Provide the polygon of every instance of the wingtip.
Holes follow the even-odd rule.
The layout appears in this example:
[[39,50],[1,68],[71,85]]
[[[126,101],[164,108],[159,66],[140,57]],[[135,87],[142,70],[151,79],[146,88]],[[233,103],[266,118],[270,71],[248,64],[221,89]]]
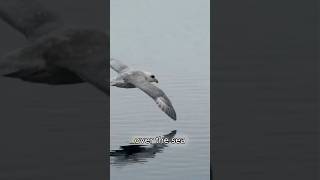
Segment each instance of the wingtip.
[[170,115],[169,115],[175,122],[177,120],[177,116],[175,111],[173,107],[172,108],[170,112]]
[[176,121],[177,119],[176,113],[174,111],[172,114],[172,110],[170,113],[170,111],[168,112],[164,111],[172,120]]
[[176,113],[175,112],[171,113],[173,112],[168,112],[164,111],[168,117],[170,117],[172,120],[176,121],[177,119]]
[[175,122],[177,119],[177,117],[175,113],[173,115],[169,115]]

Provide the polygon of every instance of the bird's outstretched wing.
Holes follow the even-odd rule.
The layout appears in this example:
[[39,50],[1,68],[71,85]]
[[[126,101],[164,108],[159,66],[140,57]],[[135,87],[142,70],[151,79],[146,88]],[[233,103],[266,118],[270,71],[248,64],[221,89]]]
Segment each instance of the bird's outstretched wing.
[[73,63],[71,59],[71,61],[66,60],[55,63],[56,65],[60,67],[68,70],[74,73],[79,76],[82,80],[87,82],[91,84],[96,87],[107,95],[110,95],[109,84],[109,73],[107,73],[107,62],[106,58],[102,57],[100,55],[92,57],[86,59],[80,64]]
[[129,67],[121,62],[121,61],[111,58],[110,61],[110,67],[115,71],[119,73],[126,71],[128,68]]
[[134,75],[130,75],[124,78],[125,81],[134,85],[150,96],[156,103],[160,109],[164,112],[170,117],[174,120],[176,120],[176,113],[173,106],[171,102],[164,92],[160,89],[147,81],[145,79],[142,75],[138,74],[132,74]]
[[33,39],[37,38],[54,30],[62,24],[62,21],[58,17],[58,16],[43,7],[35,0],[0,0],[0,18],[2,19],[14,28],[25,35],[29,39]]
[[62,69],[67,70],[77,75],[81,79],[93,85],[102,91],[109,96],[109,75],[107,67],[107,60],[110,56],[106,53],[106,49],[109,49],[108,36],[104,32],[88,30],[71,30],[64,35],[66,40],[59,38],[53,38],[56,43],[48,43],[52,45],[45,51],[43,56],[46,63],[51,67],[57,67]]

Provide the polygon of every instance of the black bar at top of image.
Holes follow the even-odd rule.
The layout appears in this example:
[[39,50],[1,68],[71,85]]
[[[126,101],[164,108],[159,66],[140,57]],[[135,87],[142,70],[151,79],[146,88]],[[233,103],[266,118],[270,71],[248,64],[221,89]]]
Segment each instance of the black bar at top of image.
[[213,173],[211,179],[228,180],[242,179],[249,180],[281,180],[285,179],[296,180],[304,179],[313,180],[319,179],[319,149],[318,86],[319,82],[318,49],[318,8],[316,0],[300,1],[291,1],[287,0],[279,1],[272,0],[266,1],[231,1],[215,0],[211,9],[213,29],[211,37],[212,53],[211,82],[212,92],[211,101],[212,109],[211,130],[212,134],[211,149]]

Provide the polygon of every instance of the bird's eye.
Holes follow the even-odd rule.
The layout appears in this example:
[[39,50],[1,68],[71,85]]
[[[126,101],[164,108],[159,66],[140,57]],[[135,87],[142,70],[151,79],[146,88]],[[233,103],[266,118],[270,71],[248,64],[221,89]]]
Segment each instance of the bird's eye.
[[155,76],[153,75],[149,76],[152,78],[155,78]]

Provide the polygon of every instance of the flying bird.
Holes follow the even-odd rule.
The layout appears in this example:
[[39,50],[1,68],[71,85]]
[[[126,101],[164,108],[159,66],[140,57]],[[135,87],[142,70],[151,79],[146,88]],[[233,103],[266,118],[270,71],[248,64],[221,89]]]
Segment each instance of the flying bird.
[[107,73],[107,59],[109,58],[107,51],[109,48],[109,38],[106,32],[97,31],[97,30],[66,27],[59,16],[43,7],[36,0],[0,0],[0,18],[19,32],[23,34],[29,42],[26,46],[11,52],[4,56],[0,61],[0,75],[13,78],[18,78],[25,81],[55,85],[72,84],[87,82],[99,89],[109,96],[109,87],[107,84],[109,81],[109,73]]
[[134,70],[130,68],[126,65],[121,62],[121,61],[111,58],[110,61],[110,66],[113,70],[117,72],[118,74],[115,78],[110,81],[110,86],[115,86],[121,88],[138,88],[151,97],[156,103],[161,110],[174,120],[176,120],[176,113],[173,106],[171,102],[164,92],[156,86],[152,84],[153,82],[158,83],[158,81],[155,76],[155,75],[149,72],[137,70]]

